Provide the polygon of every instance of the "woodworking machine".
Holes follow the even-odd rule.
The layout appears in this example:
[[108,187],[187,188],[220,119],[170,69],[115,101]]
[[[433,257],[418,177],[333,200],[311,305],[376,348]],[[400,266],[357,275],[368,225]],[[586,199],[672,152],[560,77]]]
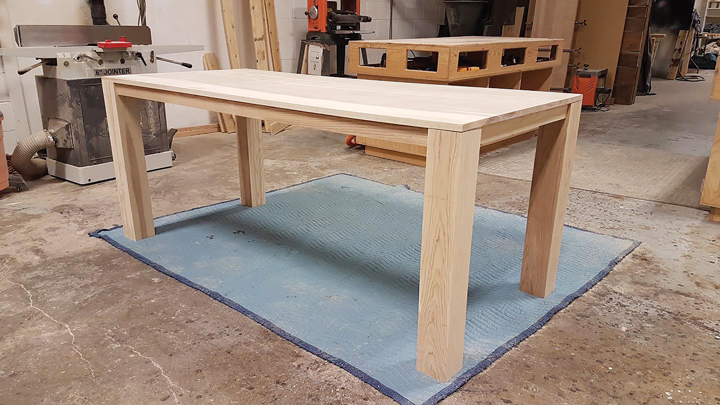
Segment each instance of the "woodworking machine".
[[[345,48],[350,40],[360,40],[362,34],[370,34],[375,31],[360,31],[360,23],[372,21],[371,17],[360,15],[360,0],[340,0],[340,8],[337,1],[319,0],[308,0],[305,14],[308,18],[308,28],[307,41],[316,42],[335,47],[336,59],[336,69],[323,69],[337,72],[333,76],[345,76]],[[331,62],[330,58],[324,61],[327,67]]]
[[[19,48],[0,48],[0,55],[5,57],[34,58],[39,61],[17,72],[21,75],[42,66],[42,74],[35,77],[43,128],[55,143],[47,149],[48,174],[80,184],[87,184],[114,178],[114,172],[101,81],[102,76],[157,72],[158,60],[189,67],[193,65],[164,58],[160,54],[187,52],[203,50],[203,45],[151,45],[150,29],[146,26],[36,26],[23,25],[15,27],[15,38]],[[168,133],[164,104],[152,101],[142,101],[139,113],[141,123],[148,171],[172,166],[171,137]]]
[[[611,89],[604,87],[606,82],[608,71],[607,69],[589,69],[589,65],[585,65],[583,69],[576,70],[573,80],[572,92],[583,96],[582,104],[583,108],[599,109],[604,106],[609,98]],[[599,94],[606,94],[605,100],[601,100]]]

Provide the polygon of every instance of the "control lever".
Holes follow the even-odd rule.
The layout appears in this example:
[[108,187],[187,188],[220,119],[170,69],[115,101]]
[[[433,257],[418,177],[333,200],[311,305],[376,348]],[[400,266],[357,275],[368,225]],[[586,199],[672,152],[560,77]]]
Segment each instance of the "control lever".
[[92,57],[86,54],[78,54],[77,56],[76,54],[75,60],[79,62],[81,59],[85,59],[94,61],[99,64],[103,64],[102,63],[99,59],[95,58]]
[[136,56],[141,60],[145,67],[147,64],[144,58],[144,57],[141,52],[136,52]]
[[23,75],[36,68],[45,64],[45,60],[41,60],[41,61],[27,67],[23,69],[18,70],[18,75]]
[[186,62],[182,62],[162,57],[158,56],[155,56],[157,60],[163,61],[169,63],[180,65],[187,68],[191,69],[193,67],[192,64]]
[[118,26],[122,26],[121,22],[120,24],[119,15],[117,14],[113,14],[113,17],[116,21]]

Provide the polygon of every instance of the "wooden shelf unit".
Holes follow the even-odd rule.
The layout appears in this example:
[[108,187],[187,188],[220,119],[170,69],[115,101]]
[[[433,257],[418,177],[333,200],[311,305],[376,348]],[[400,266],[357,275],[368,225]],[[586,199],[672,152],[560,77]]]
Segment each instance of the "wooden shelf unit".
[[[561,63],[562,48],[560,48],[561,40],[548,39],[494,37],[450,37],[448,38],[419,38],[396,40],[351,41],[349,45],[349,72],[364,77],[378,77],[408,79],[429,82],[450,83],[468,81],[486,77],[497,76],[555,67]],[[435,71],[416,70],[408,67],[408,54],[413,52],[433,53],[437,55],[437,66]],[[387,56],[385,66],[377,66],[363,65],[361,54],[363,50],[375,49],[384,50]],[[472,59],[478,70],[461,71],[461,56]],[[520,62],[510,65],[502,65],[503,55],[519,57]],[[550,59],[538,61],[538,57]]]
[[[451,37],[447,38],[420,38],[397,40],[352,41],[349,46],[349,72],[357,74],[359,79],[465,86],[545,91],[550,90],[553,69],[562,63],[561,39],[492,37]],[[411,137],[388,134],[367,135],[356,135],[356,144],[365,145],[366,154],[425,167],[427,137]],[[436,53],[437,67],[433,72],[408,68],[409,56],[415,53]],[[525,135],[514,136],[511,140],[495,139],[483,143],[483,152],[533,137],[535,128],[529,128]],[[362,52],[369,52],[374,49],[386,54],[385,66],[362,65]],[[515,55],[522,62],[512,65],[502,65],[503,55]],[[477,70],[461,70],[461,60],[477,61]],[[538,57],[550,59],[538,61]]]

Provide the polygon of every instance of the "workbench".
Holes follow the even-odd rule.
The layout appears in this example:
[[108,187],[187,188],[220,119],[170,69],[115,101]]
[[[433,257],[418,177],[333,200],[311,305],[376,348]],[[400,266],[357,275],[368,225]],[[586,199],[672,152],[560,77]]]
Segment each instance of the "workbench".
[[[349,45],[349,72],[357,75],[358,79],[407,82],[430,84],[549,91],[553,68],[562,63],[561,39],[490,37],[458,37],[351,41]],[[385,133],[374,136],[361,136],[355,134],[355,144],[365,145],[365,152],[370,155],[396,160],[424,167],[426,152],[424,145],[406,142],[401,139],[388,139]],[[531,133],[523,137],[512,138],[511,143],[532,137]],[[507,142],[491,146],[495,148],[505,146]],[[467,100],[454,100],[453,103],[465,103]],[[431,97],[426,102],[432,104],[435,100]],[[485,144],[484,151],[491,145]]]
[[[151,100],[231,114],[236,117],[241,204],[252,208],[266,204],[261,119],[336,132],[368,135],[383,133],[426,142],[427,154],[420,266],[417,370],[442,381],[448,381],[462,366],[470,256],[479,151],[483,144],[513,137],[540,128],[529,206],[523,263],[519,286],[520,290],[538,297],[547,297],[555,288],[560,247],[581,108],[581,96],[555,93],[365,81],[241,69],[230,70],[102,77],[103,86],[125,237],[135,240],[153,237],[155,233],[138,111],[140,100]],[[429,104],[424,101],[431,97],[437,102]]]

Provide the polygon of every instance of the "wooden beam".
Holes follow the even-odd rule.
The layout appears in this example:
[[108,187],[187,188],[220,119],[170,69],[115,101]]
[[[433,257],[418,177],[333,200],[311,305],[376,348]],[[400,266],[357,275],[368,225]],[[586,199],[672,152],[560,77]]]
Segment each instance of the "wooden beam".
[[425,178],[421,251],[417,356],[417,369],[422,372],[441,381],[447,381],[462,368],[471,247],[481,130],[460,133],[436,130],[428,130],[428,157]]
[[703,185],[702,194],[700,204],[716,208],[720,208],[720,118],[719,118],[709,160],[705,179]]
[[410,164],[417,166],[424,167],[426,166],[426,160],[424,155],[411,154],[388,149],[372,147],[366,144],[365,147],[365,154],[371,156],[392,160]]
[[695,34],[695,29],[691,28],[688,33],[688,34],[683,52],[683,56],[680,62],[680,75],[684,77],[687,76],[689,68],[690,60],[692,56],[692,45],[694,40]]
[[564,120],[541,127],[537,143],[528,215],[520,287],[521,291],[544,299],[555,290],[556,278],[561,242],[570,184],[570,179],[577,141],[577,134],[581,110],[581,102],[576,102],[569,107],[568,117]]
[[139,114],[140,110],[140,100],[119,95],[116,91],[116,85],[103,80],[102,85],[107,117],[108,127],[121,211],[121,215],[123,219],[124,233],[127,238],[135,241],[154,236],[155,232],[152,213],[143,140]]
[[265,19],[265,4],[264,0],[249,0],[251,21],[255,59],[255,65],[258,70],[272,70],[269,65],[267,43]]
[[502,37],[520,37],[522,29],[525,7],[517,7],[515,12],[514,25],[504,25],[502,28]]
[[[222,132],[235,132],[235,123],[232,116],[227,114],[217,113],[217,117],[220,128]],[[214,53],[207,53],[203,55],[203,65],[205,70],[219,70],[219,61],[217,57]]]
[[235,27],[235,21],[233,7],[233,0],[221,0],[221,8],[224,31],[231,69],[238,69],[242,68],[237,41],[237,35]]
[[667,77],[668,80],[675,80],[677,76],[679,69],[680,64],[682,59],[689,34],[689,30],[680,30],[677,39],[673,54],[672,53],[671,61],[668,72]]
[[248,118],[237,116],[236,121],[238,124],[237,136],[238,144],[238,154],[239,174],[241,189],[241,201],[244,206],[255,207],[265,204],[266,198],[264,187],[264,172],[261,122],[257,119]]
[[[279,46],[274,0],[249,0],[254,47],[256,63],[256,68],[260,70],[282,71],[282,64]],[[263,122],[263,125],[266,131],[272,134],[276,134],[287,128],[288,124],[279,123]]]
[[274,0],[264,0],[266,25],[267,38],[268,46],[270,51],[271,61],[270,66],[272,66],[272,70],[279,72],[282,71],[282,63],[279,44],[277,22]]
[[180,138],[185,137],[205,134],[217,132],[220,132],[220,124],[209,124],[207,125],[195,126],[189,127],[179,128],[176,134],[175,133],[175,138]]
[[[546,111],[509,120],[483,127],[483,135],[481,141],[481,151],[492,150],[491,145],[500,144],[504,146],[530,138],[532,134],[525,137],[518,137],[518,135],[530,133],[545,125],[564,120],[567,114],[567,106],[561,106]],[[425,156],[427,151],[426,147],[428,140],[426,135],[415,133],[400,133],[386,132],[367,135],[357,134],[357,143],[377,149],[385,149],[411,155]],[[413,163],[417,159],[405,159],[406,163]],[[385,154],[379,157],[392,158],[392,154]],[[375,149],[374,155],[379,156]]]
[[116,85],[117,91],[120,95],[142,99],[156,101],[212,111],[217,111],[238,116],[256,117],[268,120],[291,122],[296,126],[322,130],[338,133],[351,133],[359,136],[383,133],[390,133],[401,136],[414,135],[421,135],[426,136],[427,130],[420,127],[413,127],[390,124],[385,124],[348,118],[329,116],[322,114],[303,112],[243,103],[206,97],[175,93],[176,92],[121,85]]

